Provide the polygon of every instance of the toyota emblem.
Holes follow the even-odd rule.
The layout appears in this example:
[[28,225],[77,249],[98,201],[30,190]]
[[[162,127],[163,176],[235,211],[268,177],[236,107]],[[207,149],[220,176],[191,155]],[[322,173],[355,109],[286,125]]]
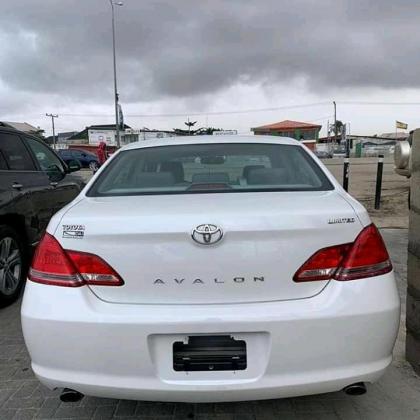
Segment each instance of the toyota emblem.
[[202,224],[193,229],[191,236],[193,240],[198,243],[204,245],[211,245],[216,243],[221,240],[223,236],[223,232],[221,228],[215,225],[211,224]]

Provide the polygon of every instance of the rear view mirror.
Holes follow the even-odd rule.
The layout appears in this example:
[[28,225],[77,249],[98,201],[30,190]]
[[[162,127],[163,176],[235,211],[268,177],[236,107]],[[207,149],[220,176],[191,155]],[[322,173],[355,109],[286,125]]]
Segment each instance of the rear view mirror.
[[71,160],[68,164],[68,168],[69,172],[73,172],[78,171],[82,168],[81,167],[80,163],[76,160]]

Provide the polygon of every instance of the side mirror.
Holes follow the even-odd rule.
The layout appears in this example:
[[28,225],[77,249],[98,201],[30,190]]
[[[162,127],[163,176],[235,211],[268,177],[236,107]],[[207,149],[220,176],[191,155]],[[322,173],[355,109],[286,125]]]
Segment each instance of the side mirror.
[[68,172],[75,172],[80,170],[81,168],[81,167],[80,163],[76,160],[71,160],[68,164]]
[[58,182],[62,180],[65,176],[65,173],[56,165],[52,165],[50,166],[49,166],[46,172],[51,182]]

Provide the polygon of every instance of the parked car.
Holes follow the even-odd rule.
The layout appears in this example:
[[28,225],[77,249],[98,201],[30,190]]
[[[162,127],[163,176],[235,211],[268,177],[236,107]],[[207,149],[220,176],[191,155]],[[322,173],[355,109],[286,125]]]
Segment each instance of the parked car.
[[333,158],[333,154],[329,152],[320,150],[317,150],[314,152],[317,157],[321,159],[326,159]]
[[52,215],[76,197],[82,188],[81,182],[67,174],[81,168],[77,162],[71,162],[68,167],[47,145],[37,138],[12,129],[0,127],[0,307],[13,302],[18,296],[25,279],[31,255],[31,249],[40,239]]
[[236,136],[204,136],[145,141],[123,147],[108,160],[74,201],[54,216],[34,256],[22,305],[22,328],[36,376],[50,388],[67,388],[61,398],[68,401],[87,395],[145,400],[201,402],[276,398],[343,390],[352,395],[365,392],[365,382],[376,382],[391,362],[400,316],[400,303],[392,265],[381,235],[372,223],[365,208],[344,191],[328,170],[318,164],[306,147],[295,140],[272,136]]
[[90,152],[84,150],[74,149],[65,149],[58,151],[59,156],[67,163],[73,161],[78,161],[82,168],[90,168],[94,173],[99,167],[99,162],[98,157],[94,154]]
[[338,146],[333,149],[333,157],[345,157],[346,155],[346,150],[345,146]]

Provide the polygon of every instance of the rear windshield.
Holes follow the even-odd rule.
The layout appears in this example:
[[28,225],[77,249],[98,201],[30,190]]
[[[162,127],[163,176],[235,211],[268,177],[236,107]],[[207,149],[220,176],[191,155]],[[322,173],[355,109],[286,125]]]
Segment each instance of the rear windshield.
[[223,192],[289,191],[320,191],[333,189],[332,185],[314,160],[300,146],[268,144],[213,144],[170,145],[121,151],[100,175],[88,192],[86,196],[113,196],[159,194],[177,194]]

